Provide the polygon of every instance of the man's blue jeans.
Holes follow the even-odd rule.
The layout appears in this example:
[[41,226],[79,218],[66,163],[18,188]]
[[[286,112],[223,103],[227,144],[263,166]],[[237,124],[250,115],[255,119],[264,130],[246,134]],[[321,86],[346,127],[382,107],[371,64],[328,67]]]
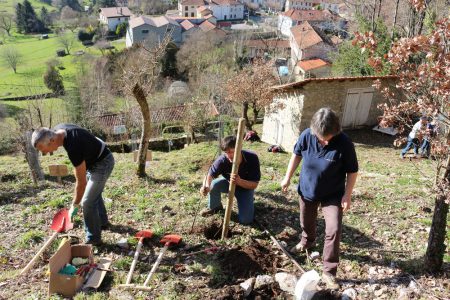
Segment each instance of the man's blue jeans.
[[101,226],[108,224],[108,219],[102,195],[106,182],[110,175],[114,167],[114,158],[111,153],[99,162],[95,163],[87,172],[87,185],[82,200],[83,213],[86,236],[86,242],[101,242]]
[[[244,189],[240,187],[236,187],[235,192],[235,196],[237,200],[238,206],[238,219],[241,224],[249,224],[253,222],[254,214],[254,190]],[[229,181],[222,177],[220,177],[213,180],[211,184],[210,191],[208,197],[208,208],[213,209],[222,207],[221,198],[221,193],[228,193],[229,189]]]
[[423,142],[420,148],[421,155],[423,155],[429,157],[430,155],[430,147],[431,149],[430,141],[426,138],[424,138]]
[[407,144],[405,148],[401,151],[401,155],[404,156],[409,150],[412,146],[414,149],[414,154],[417,155],[418,153],[419,146],[418,143],[418,139],[413,139],[408,136],[407,140]]

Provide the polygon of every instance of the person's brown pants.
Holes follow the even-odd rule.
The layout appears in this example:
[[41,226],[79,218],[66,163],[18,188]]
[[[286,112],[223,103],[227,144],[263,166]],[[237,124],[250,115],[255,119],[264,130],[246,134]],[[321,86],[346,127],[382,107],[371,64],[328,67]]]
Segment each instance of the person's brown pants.
[[304,200],[301,196],[300,201],[300,224],[302,229],[301,240],[301,244],[309,248],[314,245],[316,238],[317,217],[319,204],[321,205],[323,214],[325,221],[325,238],[323,252],[323,272],[336,276],[337,268],[339,261],[339,251],[342,228],[342,209],[341,205],[335,202],[329,203],[318,201],[311,202],[313,201]]

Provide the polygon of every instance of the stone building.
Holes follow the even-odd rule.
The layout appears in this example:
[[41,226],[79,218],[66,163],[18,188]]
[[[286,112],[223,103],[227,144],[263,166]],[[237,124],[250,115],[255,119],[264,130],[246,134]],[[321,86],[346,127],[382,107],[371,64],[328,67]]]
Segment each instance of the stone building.
[[309,126],[313,114],[321,107],[330,107],[339,115],[343,128],[348,129],[369,126],[376,124],[381,113],[377,105],[386,101],[377,89],[373,87],[375,81],[380,80],[383,85],[395,85],[396,76],[365,76],[367,77],[312,78],[275,87],[278,92],[271,109],[267,110],[264,117],[262,139],[265,143],[281,145],[286,150],[291,152],[300,133]]

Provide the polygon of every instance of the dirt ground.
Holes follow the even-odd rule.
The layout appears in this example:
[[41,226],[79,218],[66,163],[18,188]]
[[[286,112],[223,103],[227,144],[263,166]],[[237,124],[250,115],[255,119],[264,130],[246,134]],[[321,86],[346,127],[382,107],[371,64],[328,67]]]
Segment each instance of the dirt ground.
[[[98,290],[79,294],[76,299],[243,299],[243,293],[239,285],[248,278],[285,272],[300,276],[299,272],[256,223],[246,227],[237,223],[237,207],[233,208],[228,239],[220,240],[223,212],[204,218],[197,213],[206,206],[206,199],[198,194],[206,169],[218,153],[215,144],[203,143],[168,153],[156,152],[148,170],[149,178],[139,179],[135,178],[131,154],[115,153],[116,165],[104,193],[111,226],[102,232],[103,245],[94,248],[96,257],[108,256],[113,259],[111,270]],[[435,274],[428,273],[423,263],[434,204],[430,187],[433,176],[433,160],[398,159],[399,150],[392,147],[392,138],[371,131],[349,132],[355,144],[360,164],[360,173],[354,192],[352,210],[344,215],[340,265],[338,271],[342,286],[335,294],[322,288],[314,299],[338,299],[346,289],[354,289],[358,299],[397,299],[404,294],[409,299],[449,299],[449,257],[447,252],[442,272]],[[0,157],[0,299],[46,299],[48,282],[47,265],[59,242],[55,242],[43,255],[26,277],[16,276],[53,232],[48,229],[56,210],[70,205],[74,185],[73,175],[63,178],[64,185],[57,184],[56,179],[46,175],[45,182],[36,187],[31,182],[25,160],[21,154]],[[245,143],[244,147],[257,153],[261,161],[262,178],[255,196],[255,218],[289,249],[298,242],[300,234],[296,177],[287,195],[282,193],[279,184],[284,175],[290,154],[267,152],[267,145],[263,143]],[[135,233],[144,229],[150,229],[155,233],[153,237],[145,241],[132,282],[142,283],[163,246],[159,241],[165,234],[174,233],[181,235],[184,240],[181,244],[168,250],[157,271],[149,293],[124,291],[117,288],[126,278],[136,246]],[[292,296],[280,290],[278,284],[274,283],[252,292],[248,299],[292,299]],[[64,152],[59,150],[54,156],[41,158],[44,171],[53,162],[71,165]],[[295,259],[307,270],[314,269],[320,273],[322,268],[321,259],[309,261],[305,255],[295,255]],[[324,224],[319,212],[317,245],[312,251],[322,253]],[[75,228],[69,232],[83,241],[84,235],[81,214],[75,220]],[[128,249],[119,248],[116,243],[122,239],[128,239]],[[189,254],[216,246],[218,251]]]

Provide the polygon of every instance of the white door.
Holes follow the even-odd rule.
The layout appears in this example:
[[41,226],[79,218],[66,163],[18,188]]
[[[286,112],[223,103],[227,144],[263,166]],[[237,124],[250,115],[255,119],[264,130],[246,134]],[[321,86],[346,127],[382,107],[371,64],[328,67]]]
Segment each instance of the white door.
[[370,109],[373,96],[374,88],[369,88],[365,89],[352,89],[348,90],[347,96],[345,104],[344,113],[342,123],[342,128],[352,128],[364,125],[367,121]]

